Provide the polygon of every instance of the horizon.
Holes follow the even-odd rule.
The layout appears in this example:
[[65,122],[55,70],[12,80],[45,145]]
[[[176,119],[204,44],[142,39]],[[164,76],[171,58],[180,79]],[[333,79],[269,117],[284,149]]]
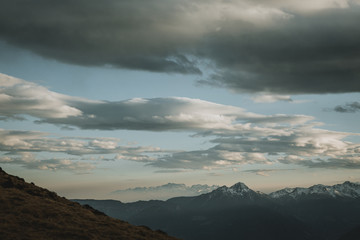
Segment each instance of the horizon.
[[[111,192],[109,196],[114,196],[111,198],[102,198],[98,199],[94,198],[67,198],[75,202],[83,200],[110,201],[118,201],[124,203],[132,203],[144,201],[161,201],[165,202],[173,198],[196,197],[204,194],[208,194],[213,192],[220,188],[226,187],[227,188],[231,188],[236,185],[240,184],[244,185],[251,190],[261,194],[270,195],[279,191],[287,189],[309,189],[317,186],[334,187],[339,185],[343,185],[348,183],[352,184],[356,184],[360,186],[360,182],[345,181],[345,182],[329,185],[317,184],[309,186],[305,186],[285,187],[280,189],[276,189],[271,191],[261,191],[253,189],[242,182],[237,182],[229,186],[225,185],[221,186],[217,185],[212,185],[212,186],[196,184],[191,186],[179,183],[167,183],[159,186],[139,187],[123,189],[119,189],[113,192]],[[202,191],[200,193],[195,191],[188,191],[194,187],[201,187],[194,190]],[[178,192],[174,191],[178,187],[186,187],[181,189]],[[0,168],[1,171],[5,171],[1,167]],[[25,178],[24,181],[29,183]],[[14,176],[17,177],[22,177],[20,176]]]
[[[309,188],[320,185],[328,187],[332,187],[336,185],[342,185],[349,182],[354,183],[360,185],[360,182],[345,181],[330,185],[318,184],[303,186],[293,186],[291,187],[287,186],[280,188],[264,191],[259,190],[251,188],[243,182],[237,182],[230,185],[210,185],[203,184],[186,185],[181,183],[171,183],[171,182],[161,185],[156,186],[140,187],[131,188],[123,189],[118,189],[108,194],[109,198],[67,198],[73,200],[110,200],[119,201],[123,203],[131,203],[141,201],[151,201],[153,200],[166,201],[172,198],[181,197],[194,197],[213,192],[219,188],[225,187],[230,188],[238,184],[243,184],[250,189],[256,192],[259,192],[268,195],[275,192],[286,189],[304,189]],[[205,188],[200,189],[204,192],[198,193],[194,191],[190,193],[189,189],[195,186],[199,186],[204,187],[204,186],[214,188],[209,191],[204,191]],[[178,186],[185,186],[185,191],[174,192]],[[164,187],[169,187],[166,189],[161,189]],[[24,182],[28,182],[26,178]],[[18,177],[22,176],[15,176]]]
[[15,0],[0,3],[0,165],[5,171],[56,192],[67,198],[107,199],[114,190],[158,186],[173,182],[189,186],[197,184],[230,186],[241,181],[255,191],[268,192],[288,187],[307,187],[317,184],[332,185],[348,181],[360,183],[360,32],[358,26],[360,11],[360,0],[319,0],[303,3],[295,1],[190,1],[140,0],[132,2],[105,0],[100,4],[96,1],[80,1],[64,2]]
[[[184,185],[179,183],[168,183],[163,185],[146,187],[140,187],[124,189],[120,189],[110,193],[115,197],[106,199],[93,199],[95,198],[89,199],[90,198],[84,199],[75,199],[78,200],[114,200],[119,201],[125,203],[130,203],[140,201],[146,201],[155,200],[166,201],[172,198],[181,197],[193,197],[198,196],[204,194],[210,193],[218,188],[225,187],[230,188],[236,184],[241,183],[245,184],[248,188],[256,192],[259,192],[268,195],[275,192],[288,188],[292,189],[301,188],[308,188],[319,185],[326,186],[330,186],[340,185],[344,184],[348,182],[358,184],[360,185],[360,182],[343,181],[343,182],[331,185],[317,184],[306,186],[299,186],[287,187],[276,189],[264,191],[256,190],[258,189],[253,189],[242,182],[238,182],[231,185],[218,186],[215,189],[208,192],[204,192],[199,194],[181,194],[175,193],[172,195],[165,191],[163,192],[156,192],[160,190],[155,189],[155,195],[153,193],[147,194],[150,188],[157,188],[165,186],[169,184]],[[131,191],[138,190],[138,189],[143,190],[142,188],[148,188],[139,194],[142,194],[142,198],[138,198],[135,192],[135,197],[131,195]],[[126,192],[123,195],[116,193],[118,191],[122,191]],[[192,187],[186,185],[186,187]],[[157,196],[155,198],[151,196]]]

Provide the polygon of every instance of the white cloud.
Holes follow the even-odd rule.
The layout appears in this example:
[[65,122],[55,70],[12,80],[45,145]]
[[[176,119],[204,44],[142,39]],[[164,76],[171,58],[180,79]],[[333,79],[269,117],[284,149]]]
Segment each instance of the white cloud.
[[[331,131],[318,128],[321,124],[314,121],[314,117],[303,115],[288,115],[282,114],[266,115],[249,112],[242,108],[214,103],[197,99],[183,98],[179,97],[146,99],[138,98],[118,102],[96,101],[58,94],[38,85],[4,75],[0,75],[1,85],[0,90],[5,100],[0,103],[0,116],[7,117],[16,117],[20,115],[28,115],[38,118],[38,122],[44,122],[85,129],[96,129],[101,130],[122,129],[156,131],[186,131],[196,133],[192,136],[203,136],[214,137],[210,142],[215,145],[209,149],[193,151],[180,151],[176,152],[163,150],[155,147],[133,146],[119,146],[119,139],[109,138],[70,138],[50,137],[45,133],[30,131],[14,131],[0,129],[0,151],[10,154],[21,152],[56,153],[80,157],[96,155],[98,159],[109,160],[126,160],[142,162],[152,166],[171,169],[208,169],[228,167],[244,164],[257,164],[288,163],[304,165],[311,167],[357,167],[357,160],[360,156],[360,144],[344,141],[347,136],[360,134]],[[68,161],[57,162],[63,166],[67,165]],[[49,162],[43,168],[52,169]],[[3,161],[11,162],[11,159],[4,157]],[[48,158],[42,158],[42,162]]]
[[[31,169],[54,170],[68,170],[76,172],[88,172],[96,167],[88,162],[94,162],[109,160],[127,160],[145,162],[153,161],[156,159],[150,154],[160,154],[165,153],[160,148],[154,147],[130,146],[128,145],[122,146],[118,144],[119,140],[112,138],[70,138],[49,136],[45,133],[30,131],[16,131],[0,129],[0,152],[4,154],[0,156],[0,162],[8,164],[17,164]],[[53,157],[49,158],[49,152],[52,155],[60,155],[56,158]]]
[[57,158],[47,159],[38,159],[36,155],[32,153],[26,152],[19,152],[12,155],[4,156],[0,156],[0,163],[13,164],[21,165],[25,168],[29,169],[48,170],[55,171],[62,170],[71,171],[77,173],[88,173],[96,167],[91,164],[83,161],[75,161],[71,159],[61,159]]
[[241,172],[253,173],[257,175],[265,177],[269,177],[270,175],[270,173],[285,171],[291,171],[295,169],[253,169],[249,170],[245,170]]
[[222,130],[240,130],[244,128],[246,123],[279,124],[277,123],[296,124],[309,121],[313,117],[298,115],[278,115],[268,116],[249,112],[244,109],[237,107],[218,104],[198,99],[194,99],[179,97],[146,99],[138,98],[122,101],[115,102],[101,101],[95,101],[68,96],[56,93],[36,84],[4,75],[0,75],[0,78],[7,82],[2,85],[0,90],[2,94],[7,96],[8,99],[1,101],[0,110],[0,116],[7,117],[15,117],[19,115],[29,115],[40,119],[36,122],[44,122],[70,126],[74,126],[84,129],[98,129],[102,130],[123,129],[138,130],[161,131],[192,131],[221,129]]
[[[272,164],[276,163],[293,164],[310,167],[327,168],[360,168],[360,144],[348,142],[344,140],[347,136],[359,134],[337,132],[315,128],[314,125],[297,125],[281,129],[288,133],[286,134],[276,134],[275,131],[268,135],[259,135],[255,132],[253,136],[250,130],[246,135],[230,133],[227,137],[225,133],[210,141],[216,144],[215,146],[205,150],[174,153],[161,158],[157,161],[150,163],[150,165],[163,168],[198,169],[212,169],[226,166],[230,167],[245,164]],[[279,125],[274,128],[281,128]]]
[[66,104],[67,96],[53,92],[41,86],[0,73],[0,114],[5,117],[12,117],[19,114],[26,114],[42,118],[64,118],[72,116],[77,116],[81,115],[81,111],[73,107]]
[[254,102],[263,103],[271,103],[279,101],[292,102],[291,96],[287,95],[279,95],[261,94],[257,94],[253,96],[252,99]]

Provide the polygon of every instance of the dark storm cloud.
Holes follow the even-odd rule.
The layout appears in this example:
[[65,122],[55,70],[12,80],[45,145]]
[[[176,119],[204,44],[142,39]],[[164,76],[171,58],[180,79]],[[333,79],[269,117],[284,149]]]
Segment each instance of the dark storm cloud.
[[357,1],[314,1],[300,4],[296,1],[225,1],[181,0],[175,1],[163,0],[105,1],[83,0],[66,1],[44,0],[33,1],[14,0],[0,2],[0,38],[12,44],[29,49],[40,55],[71,63],[85,65],[109,65],[116,67],[162,72],[191,73],[200,74],[200,69],[210,71],[203,63],[211,63],[213,74],[204,77],[199,83],[225,87],[237,92],[261,92],[282,94],[359,92],[360,56],[360,29],[357,25],[360,21],[360,8]]
[[336,106],[334,109],[336,112],[347,113],[353,113],[359,111],[360,111],[360,103],[358,102],[354,102],[352,103],[348,103],[344,105],[341,106],[341,105]]
[[215,60],[220,70],[209,78],[200,83],[226,87],[239,92],[268,92],[284,94],[358,92],[360,88],[359,80],[360,68],[360,30],[357,26],[360,19],[360,10],[358,6],[350,9],[342,9],[330,10],[309,14],[305,17],[298,15],[280,23],[263,29],[252,26],[244,27],[240,30],[235,26],[230,26],[209,39],[204,49],[208,57]]
[[163,72],[200,73],[193,63],[181,53],[180,49],[187,36],[173,36],[166,33],[166,25],[176,27],[174,21],[176,17],[176,12],[181,11],[177,5],[158,0],[154,1],[135,0],[130,2],[126,1],[108,0],[101,1],[87,0],[64,1],[46,0],[32,1],[20,0],[4,1],[0,4],[0,36],[8,42],[21,47],[27,48],[43,56],[57,59],[66,62],[83,65],[104,65],[109,64],[115,67]]

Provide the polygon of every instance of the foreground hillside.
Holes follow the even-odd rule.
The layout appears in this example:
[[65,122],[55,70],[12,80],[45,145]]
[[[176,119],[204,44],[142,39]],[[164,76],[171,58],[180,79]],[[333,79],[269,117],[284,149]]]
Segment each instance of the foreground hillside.
[[88,206],[82,206],[79,204],[60,197],[55,193],[25,182],[22,178],[9,175],[0,168],[0,239],[78,239],[119,239],[128,240],[153,239],[159,240],[176,239],[166,235],[160,231],[153,231],[146,227],[142,227],[134,226],[122,221],[114,219]]

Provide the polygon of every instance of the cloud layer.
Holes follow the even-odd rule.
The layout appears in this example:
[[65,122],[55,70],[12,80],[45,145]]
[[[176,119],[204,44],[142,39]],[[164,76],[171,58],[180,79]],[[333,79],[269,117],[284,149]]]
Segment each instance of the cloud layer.
[[[104,138],[66,138],[33,131],[17,131],[0,129],[0,151],[4,153],[1,159],[2,162],[22,164],[27,167],[45,169],[92,169],[93,165],[85,165],[79,161],[84,158],[99,160],[127,160],[141,162],[154,167],[173,170],[188,170],[221,168],[247,164],[294,164],[302,166],[324,168],[360,168],[360,144],[345,141],[348,136],[360,134],[331,131],[320,128],[321,124],[314,121],[314,117],[303,115],[266,115],[253,113],[238,107],[218,104],[197,99],[173,97],[148,99],[138,98],[116,102],[88,100],[56,93],[36,84],[1,74],[0,79],[0,115],[3,119],[34,117],[38,123],[51,123],[67,127],[77,127],[81,129],[108,130],[120,129],[158,131],[185,131],[191,133],[193,137],[210,137],[213,148],[191,151],[182,150],[170,151],[154,147],[136,146],[138,147],[120,146],[118,139]],[[63,154],[65,158],[51,159],[45,157],[46,153]],[[35,157],[30,154],[41,154],[41,159],[27,160],[26,156]]]
[[360,144],[348,142],[344,140],[351,133],[343,133],[314,128],[312,125],[283,128],[281,129],[288,134],[283,134],[280,132],[262,136],[255,134],[244,135],[240,133],[236,136],[227,136],[226,134],[211,141],[217,145],[209,149],[198,151],[187,151],[176,153],[160,158],[159,161],[149,163],[150,165],[163,168],[204,169],[214,169],[246,164],[274,164],[278,163],[299,165],[314,168],[341,168],[356,169],[360,168]]
[[76,172],[88,172],[95,168],[94,164],[89,163],[89,161],[95,163],[100,161],[130,160],[134,161],[149,162],[156,159],[151,154],[162,154],[162,149],[154,147],[119,145],[119,139],[109,138],[81,138],[52,136],[46,133],[31,131],[17,131],[0,129],[0,157],[0,163],[18,164],[30,169],[53,170],[68,170]]
[[124,1],[106,0],[100,2],[92,0],[59,1],[51,0],[30,1],[24,0],[3,1],[0,5],[0,39],[17,46],[28,49],[43,56],[74,64],[103,66],[108,65],[115,67],[161,72],[173,72],[187,74],[204,74],[199,83],[228,88],[236,92],[258,92],[282,94],[359,92],[360,32],[358,25],[360,11],[359,0],[317,0],[300,3],[294,0],[250,1],[182,0],[178,1],[158,0],[149,1],[145,0]]
[[223,105],[197,99],[183,98],[179,97],[146,99],[142,98],[136,98],[117,102],[101,101],[96,101],[69,96],[56,93],[36,84],[2,74],[0,74],[0,115],[3,119],[8,118],[17,118],[28,115],[38,118],[38,123],[44,122],[86,129],[111,130],[120,129],[158,131],[189,131],[225,129],[231,130],[242,129],[249,123],[255,122],[260,123],[274,124],[279,123],[298,124],[312,119],[312,117],[300,115],[274,115],[270,116],[252,113],[238,107]]
[[360,103],[358,102],[351,102],[353,103],[348,103],[344,105],[339,105],[334,108],[334,109],[336,112],[345,113],[354,113],[360,111]]

